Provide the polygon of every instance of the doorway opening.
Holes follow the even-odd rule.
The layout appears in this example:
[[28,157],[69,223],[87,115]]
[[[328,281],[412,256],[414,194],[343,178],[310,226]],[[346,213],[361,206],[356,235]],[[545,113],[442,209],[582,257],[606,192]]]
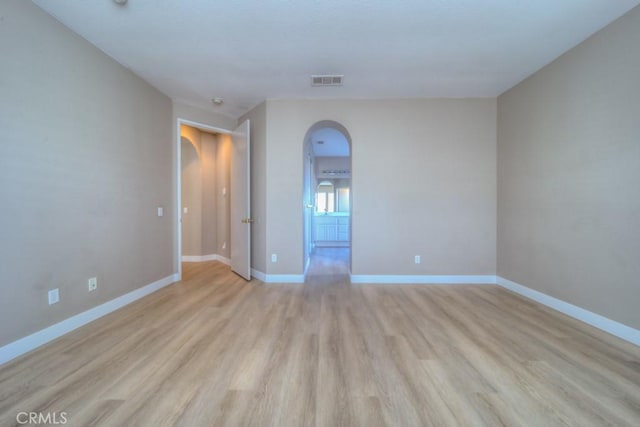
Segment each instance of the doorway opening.
[[303,163],[303,229],[304,267],[305,275],[349,274],[351,267],[353,191],[352,180],[352,143],[350,135],[346,128],[337,121],[323,120],[310,127],[304,138]]
[[179,276],[182,277],[182,263],[217,260],[229,265],[230,252],[229,219],[229,201],[227,195],[229,187],[229,156],[231,140],[229,131],[183,120],[178,120],[178,134],[176,186],[176,207],[178,219],[176,245]]
[[182,280],[182,262],[193,262],[217,260],[231,266],[231,270],[250,281],[250,225],[253,221],[250,217],[249,122],[245,121],[232,131],[216,128],[178,118],[177,127],[176,182],[176,216],[177,220],[175,248],[178,276]]

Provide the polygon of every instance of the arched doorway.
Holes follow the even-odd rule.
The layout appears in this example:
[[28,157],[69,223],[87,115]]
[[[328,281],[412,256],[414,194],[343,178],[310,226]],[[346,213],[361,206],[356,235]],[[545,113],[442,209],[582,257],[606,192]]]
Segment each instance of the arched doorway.
[[[350,273],[351,255],[353,191],[352,184],[352,142],[350,134],[343,125],[334,121],[324,120],[313,124],[305,134],[303,148],[303,226],[304,270],[306,276],[313,257],[336,258],[336,261],[343,262],[346,275]],[[316,269],[313,274],[322,273]]]

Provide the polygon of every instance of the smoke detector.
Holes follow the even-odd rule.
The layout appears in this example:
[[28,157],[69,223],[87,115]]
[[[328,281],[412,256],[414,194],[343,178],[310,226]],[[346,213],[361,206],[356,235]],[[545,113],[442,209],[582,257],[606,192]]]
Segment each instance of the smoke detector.
[[343,81],[344,75],[311,75],[311,86],[321,87],[326,86],[343,86]]

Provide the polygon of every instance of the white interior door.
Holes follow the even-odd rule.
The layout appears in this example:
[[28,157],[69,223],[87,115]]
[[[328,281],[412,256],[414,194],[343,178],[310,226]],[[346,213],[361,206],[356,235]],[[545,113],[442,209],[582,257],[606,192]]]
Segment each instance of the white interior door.
[[230,241],[231,247],[231,266],[232,270],[247,280],[251,279],[250,255],[251,249],[251,226],[252,220],[250,214],[250,129],[249,120],[245,120],[232,134],[232,144],[230,168],[230,207],[231,237]]

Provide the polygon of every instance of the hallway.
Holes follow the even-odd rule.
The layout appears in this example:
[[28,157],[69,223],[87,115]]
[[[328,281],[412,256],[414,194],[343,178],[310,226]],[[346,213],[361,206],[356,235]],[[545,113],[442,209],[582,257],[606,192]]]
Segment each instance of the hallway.
[[309,266],[307,272],[307,279],[311,276],[336,276],[335,279],[343,280],[350,272],[349,263],[350,265],[350,248],[346,247],[318,247],[313,250],[311,254]]

